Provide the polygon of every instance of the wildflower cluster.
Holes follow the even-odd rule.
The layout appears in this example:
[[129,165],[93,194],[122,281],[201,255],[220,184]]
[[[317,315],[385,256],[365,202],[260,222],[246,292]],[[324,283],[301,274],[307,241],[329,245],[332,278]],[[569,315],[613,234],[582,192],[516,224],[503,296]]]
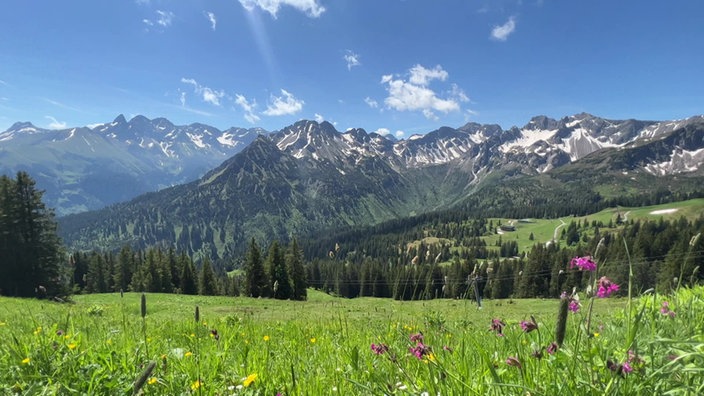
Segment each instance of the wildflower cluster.
[[418,334],[413,334],[409,337],[411,342],[415,342],[417,344],[414,346],[409,348],[410,352],[419,359],[424,359],[422,358],[431,354],[431,350],[429,346],[428,346],[423,343],[424,337],[422,333],[416,333]]

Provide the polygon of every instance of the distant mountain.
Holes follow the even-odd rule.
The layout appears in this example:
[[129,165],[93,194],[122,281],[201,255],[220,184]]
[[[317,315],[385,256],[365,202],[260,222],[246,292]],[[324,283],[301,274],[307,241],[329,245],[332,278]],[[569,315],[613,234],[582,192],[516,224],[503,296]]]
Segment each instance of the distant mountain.
[[240,151],[259,135],[267,132],[258,128],[251,129],[233,128],[223,131],[213,127],[201,124],[177,126],[163,118],[149,119],[142,116],[137,116],[128,121],[120,114],[113,122],[91,127],[81,127],[58,130],[51,130],[39,128],[27,122],[15,124],[0,134],[0,174],[13,174],[20,170],[25,170],[36,180],[39,188],[45,190],[45,202],[60,215],[98,209],[114,203],[125,201],[141,194],[194,180]]
[[662,122],[605,120],[584,113],[557,120],[536,116],[524,127],[504,130],[497,125],[468,124],[457,129],[446,127],[404,140],[394,140],[358,129],[339,132],[328,122],[302,121],[266,136],[260,136],[242,151],[194,182],[165,189],[98,211],[60,218],[60,232],[66,242],[75,249],[115,248],[127,243],[140,246],[164,244],[194,253],[225,257],[242,252],[251,237],[266,241],[273,238],[286,239],[293,235],[305,235],[351,225],[365,225],[465,205],[482,214],[503,212],[557,215],[592,207],[619,196],[639,196],[660,191],[694,191],[704,186],[704,117],[695,117],[680,121]]

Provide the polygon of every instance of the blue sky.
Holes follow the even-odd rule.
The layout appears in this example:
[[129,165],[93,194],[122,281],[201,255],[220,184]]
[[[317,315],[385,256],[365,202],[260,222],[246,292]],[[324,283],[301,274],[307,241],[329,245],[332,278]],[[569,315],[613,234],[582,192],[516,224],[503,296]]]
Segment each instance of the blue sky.
[[583,112],[614,119],[632,118],[654,120],[677,119],[704,113],[704,1],[522,0],[86,0],[4,0],[0,6],[0,132],[16,121],[30,121],[41,127],[58,128],[109,122],[122,112],[128,118],[141,113],[150,118],[165,117],[177,124],[200,122],[221,128],[257,126],[276,131],[300,119],[327,119],[340,130],[355,127],[406,137],[445,126],[459,127],[469,121],[521,127],[537,114],[557,118]]

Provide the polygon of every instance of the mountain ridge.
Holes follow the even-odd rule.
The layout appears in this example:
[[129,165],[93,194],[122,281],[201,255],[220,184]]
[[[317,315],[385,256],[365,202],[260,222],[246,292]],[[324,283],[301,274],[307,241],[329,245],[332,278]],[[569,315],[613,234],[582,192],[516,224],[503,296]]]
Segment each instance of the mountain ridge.
[[[440,128],[425,135],[404,140],[394,140],[359,129],[337,132],[332,124],[303,120],[281,130],[259,136],[247,147],[195,181],[153,193],[95,212],[68,216],[60,220],[62,237],[74,248],[114,248],[125,243],[147,244],[164,243],[189,252],[223,258],[242,251],[251,237],[265,242],[274,238],[285,240],[293,235],[310,235],[326,229],[376,223],[471,203],[488,211],[540,207],[547,213],[561,213],[603,201],[612,194],[630,194],[658,189],[696,189],[704,170],[698,149],[704,149],[704,121],[699,117],[673,122],[611,121],[585,114],[561,119],[535,118],[523,129],[471,124],[458,128]],[[647,170],[649,166],[670,161],[657,175]],[[682,161],[684,151],[694,153]],[[612,184],[623,186],[621,190],[612,188]]]

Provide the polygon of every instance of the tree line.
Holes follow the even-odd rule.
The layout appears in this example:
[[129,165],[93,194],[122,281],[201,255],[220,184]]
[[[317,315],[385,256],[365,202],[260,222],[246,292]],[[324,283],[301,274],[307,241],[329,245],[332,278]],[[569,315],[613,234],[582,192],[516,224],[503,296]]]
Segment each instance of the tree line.
[[[410,231],[371,238],[369,243],[385,245],[390,248],[381,250],[372,246],[356,245],[353,251],[349,245],[346,250],[339,243],[323,258],[314,258],[307,264],[309,285],[332,294],[350,298],[362,296],[387,297],[402,300],[441,298],[474,298],[478,294],[487,298],[513,298],[558,297],[563,291],[584,290],[590,281],[584,272],[569,268],[572,257],[596,254],[595,258],[599,264],[598,276],[606,276],[615,282],[625,286],[628,282],[629,268],[633,269],[633,285],[636,291],[655,289],[661,292],[668,292],[678,285],[692,285],[704,282],[704,238],[700,237],[704,227],[704,216],[691,221],[683,217],[672,221],[659,220],[627,221],[614,231],[600,222],[573,221],[563,231],[561,239],[555,243],[537,243],[526,253],[516,257],[502,257],[505,253],[513,254],[517,247],[509,241],[493,248],[496,253],[487,258],[482,257],[486,247],[479,245],[469,246],[455,245],[448,241],[431,244],[420,243],[403,248],[402,237]],[[425,228],[425,236],[432,233],[431,228]]]

